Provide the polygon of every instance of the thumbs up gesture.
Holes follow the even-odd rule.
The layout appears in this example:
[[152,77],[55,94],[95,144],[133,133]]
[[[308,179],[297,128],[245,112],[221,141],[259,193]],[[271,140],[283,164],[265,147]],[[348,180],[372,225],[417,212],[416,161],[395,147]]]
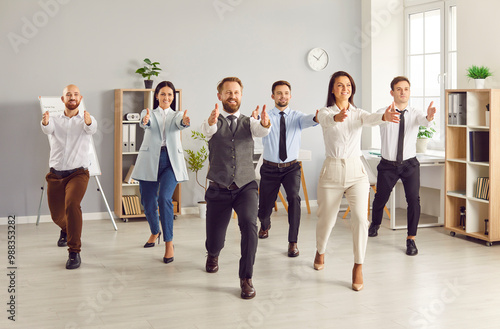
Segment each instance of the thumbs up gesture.
[[150,117],[150,111],[148,107],[147,110],[146,108],[147,113],[143,118],[143,124],[146,125],[149,123]]
[[49,111],[47,111],[43,113],[42,124],[45,126],[47,126],[49,122]]
[[215,108],[211,113],[208,119],[208,124],[211,126],[217,123],[218,118],[219,114],[218,104],[216,102],[215,107]]
[[436,109],[433,105],[433,101],[431,101],[427,110],[427,119],[428,121],[432,121],[437,110]]
[[400,119],[400,117],[399,119],[400,113],[395,110],[395,106],[394,101],[386,110],[384,114],[382,119],[385,121],[395,123],[399,123]]
[[190,124],[190,119],[187,115],[187,110],[185,110],[183,115],[182,120],[184,126],[189,126]]
[[338,114],[334,116],[334,121],[339,122],[344,122],[347,117],[348,117],[347,112],[347,108],[343,108]]
[[91,117],[89,113],[90,112],[84,111],[84,121],[87,126],[91,125],[92,123]]

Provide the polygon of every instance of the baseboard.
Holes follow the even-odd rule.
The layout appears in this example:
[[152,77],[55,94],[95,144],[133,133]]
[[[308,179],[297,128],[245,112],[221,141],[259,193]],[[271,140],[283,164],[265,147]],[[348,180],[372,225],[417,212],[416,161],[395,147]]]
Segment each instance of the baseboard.
[[[96,220],[109,219],[109,215],[108,212],[97,212],[93,213],[83,213],[83,221],[90,220]],[[15,221],[16,225],[19,224],[36,224],[37,216],[16,216]],[[52,222],[51,215],[41,215],[39,223]],[[0,217],[0,225],[7,225],[9,218],[7,217]],[[115,218],[116,221],[116,215]]]

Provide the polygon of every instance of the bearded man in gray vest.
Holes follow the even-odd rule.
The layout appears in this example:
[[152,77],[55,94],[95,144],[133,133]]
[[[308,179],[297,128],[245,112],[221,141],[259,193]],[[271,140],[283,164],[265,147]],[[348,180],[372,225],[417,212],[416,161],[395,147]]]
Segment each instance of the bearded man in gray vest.
[[258,195],[258,186],[255,180],[255,172],[253,164],[254,141],[252,137],[264,137],[269,133],[271,124],[264,104],[259,120],[253,118],[258,116],[258,105],[250,118],[239,112],[243,87],[240,79],[235,77],[226,77],[217,86],[218,98],[222,103],[224,111],[220,113],[217,104],[208,119],[202,125],[201,129],[209,141],[209,161],[210,167],[207,177],[211,182],[205,196],[207,202],[206,225],[206,244],[207,254],[206,271],[213,274],[219,270],[218,257],[224,245],[226,232],[234,209],[238,216],[238,223],[241,234],[241,256],[239,264],[239,273],[242,299],[250,299],[255,297],[256,293],[252,283],[253,267],[258,242],[257,227]]

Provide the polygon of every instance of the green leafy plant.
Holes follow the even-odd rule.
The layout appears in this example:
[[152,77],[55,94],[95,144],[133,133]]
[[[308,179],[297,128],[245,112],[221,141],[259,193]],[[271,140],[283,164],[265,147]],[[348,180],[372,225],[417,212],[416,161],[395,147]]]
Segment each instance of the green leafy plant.
[[159,75],[159,71],[162,69],[157,66],[161,64],[158,62],[152,62],[149,58],[145,58],[144,60],[145,66],[141,68],[137,69],[135,73],[141,74],[145,79],[150,80],[151,76],[157,76]]
[[489,68],[484,66],[480,66],[472,65],[467,70],[467,77],[471,78],[472,79],[485,79],[490,76],[492,76],[492,74]]
[[[417,136],[418,139],[426,139],[424,138],[430,139],[432,138],[434,133],[436,133],[436,130],[431,126],[427,127],[423,126],[420,126],[419,129]],[[434,125],[435,125],[434,121],[433,124]]]
[[187,168],[191,171],[195,173],[196,180],[197,184],[203,188],[206,193],[206,184],[202,185],[199,181],[198,176],[199,171],[204,168],[205,162],[208,157],[208,141],[206,137],[203,133],[193,130],[191,137],[195,140],[201,140],[204,144],[198,151],[190,150],[189,149],[185,150],[188,156],[186,159],[187,163]]

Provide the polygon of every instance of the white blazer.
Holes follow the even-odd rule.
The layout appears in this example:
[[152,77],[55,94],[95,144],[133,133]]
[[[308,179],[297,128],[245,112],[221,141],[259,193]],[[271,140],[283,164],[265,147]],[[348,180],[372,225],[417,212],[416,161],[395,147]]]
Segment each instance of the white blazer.
[[[160,122],[162,122],[162,114],[159,112],[164,110],[158,107],[151,112],[149,123],[144,126],[142,122],[143,118],[147,113],[147,109],[141,112],[140,126],[145,129],[144,137],[132,174],[132,178],[136,180],[151,181],[156,181],[157,177],[162,140]],[[180,136],[180,131],[186,127],[181,125],[183,115],[183,111],[177,111],[167,110],[164,133],[166,137],[166,144],[171,165],[177,181],[180,182],[188,180],[188,175],[182,146]]]

